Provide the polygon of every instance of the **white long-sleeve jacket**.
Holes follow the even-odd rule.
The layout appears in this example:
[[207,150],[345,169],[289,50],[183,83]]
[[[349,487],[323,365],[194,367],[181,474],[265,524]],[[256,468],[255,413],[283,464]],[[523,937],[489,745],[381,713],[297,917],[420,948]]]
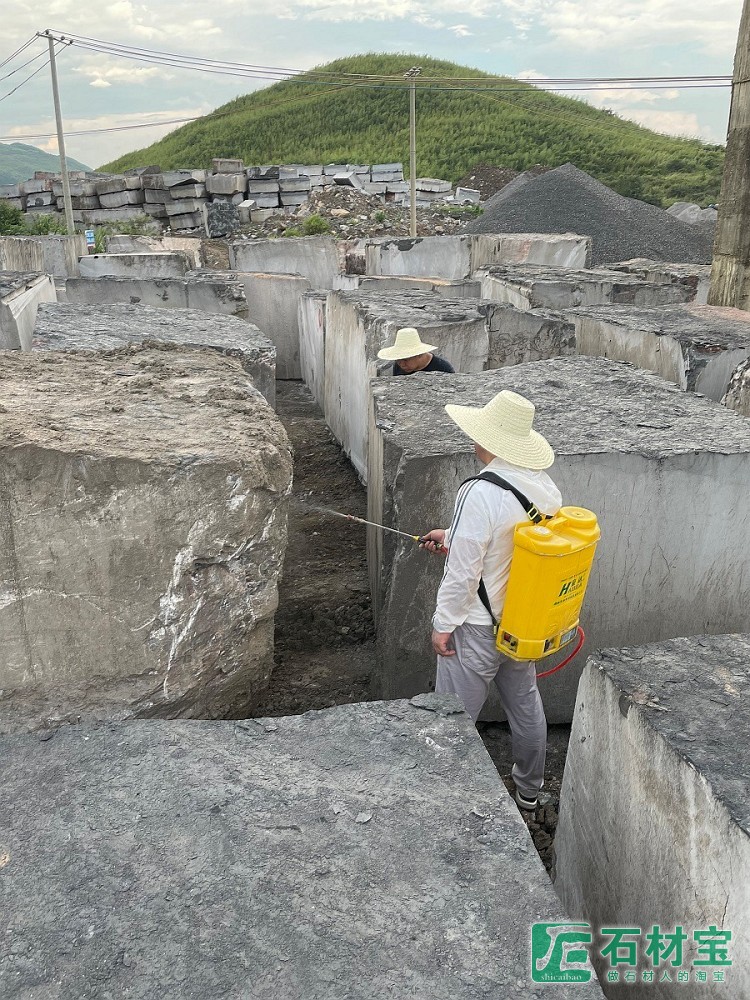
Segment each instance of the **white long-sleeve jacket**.
[[[473,481],[462,486],[457,495],[452,523],[446,535],[445,543],[449,550],[438,595],[432,627],[439,632],[452,632],[459,624],[491,625],[491,620],[477,593],[480,577],[484,580],[495,618],[500,619],[508,580],[513,548],[513,532],[516,524],[527,519],[525,510],[512,493],[489,482]],[[562,502],[561,493],[546,472],[523,469],[495,458],[482,471],[490,471],[507,480],[548,516],[556,513]]]

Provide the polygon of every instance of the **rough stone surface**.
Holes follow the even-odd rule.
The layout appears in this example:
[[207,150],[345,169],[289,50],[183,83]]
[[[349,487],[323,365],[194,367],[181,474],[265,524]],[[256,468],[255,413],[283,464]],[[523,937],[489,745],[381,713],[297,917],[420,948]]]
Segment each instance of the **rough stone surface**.
[[724,405],[746,416],[750,416],[750,359],[738,365],[732,376],[726,393],[722,401]]
[[[449,525],[458,484],[478,470],[471,444],[443,410],[447,402],[481,406],[502,389],[518,390],[537,406],[535,426],[552,442],[557,458],[550,472],[567,503],[588,507],[599,516],[602,533],[582,615],[589,651],[608,646],[650,642],[698,632],[717,633],[748,628],[750,580],[745,570],[750,539],[750,517],[745,496],[750,485],[750,422],[707,399],[682,391],[651,373],[601,359],[569,357],[471,375],[426,375],[406,385],[407,379],[377,379],[373,384],[375,423],[369,438],[368,519],[414,534]],[[408,540],[371,530],[368,539],[368,558],[377,615],[381,690],[387,697],[427,691],[434,677],[434,657],[429,645],[430,623],[443,560],[426,554]],[[570,722],[583,656],[540,684],[550,722]]]
[[264,240],[233,240],[229,247],[231,269],[241,272],[277,273],[304,276],[310,283],[311,289],[331,289],[340,270],[336,242],[332,236],[314,236],[310,237]]
[[622,196],[569,163],[541,175],[524,180],[522,174],[485,203],[484,213],[466,226],[466,233],[577,233],[592,238],[591,264],[595,265],[637,257],[663,261],[707,264],[711,262],[714,234],[701,226],[692,226],[677,219],[655,206]]
[[79,275],[84,278],[93,278],[105,276],[115,276],[131,278],[176,278],[183,277],[191,267],[192,262],[188,260],[187,254],[179,251],[151,253],[147,252],[95,254],[81,257],[79,264]]
[[247,303],[243,285],[235,276],[213,272],[201,273],[191,272],[184,278],[165,278],[161,279],[110,277],[69,279],[66,283],[67,302],[92,305],[124,303],[149,305],[160,308],[177,309],[194,308],[205,312],[231,315],[243,319],[248,319]]
[[575,325],[565,316],[543,309],[518,310],[515,306],[481,300],[478,304],[479,309],[485,314],[488,333],[489,350],[486,365],[489,370],[534,361],[544,360],[576,354]]
[[685,285],[694,291],[687,301],[694,301],[698,304],[706,304],[710,282],[711,264],[680,264],[655,261],[642,258],[635,258],[627,261],[616,262],[608,264],[608,269],[622,271],[642,277],[646,280],[660,282],[668,281]]
[[533,922],[566,920],[517,810],[506,793],[476,731],[455,702],[423,708],[405,702],[357,704],[301,716],[233,722],[147,722],[58,729],[47,742],[33,735],[5,738],[0,747],[0,843],[4,905],[0,913],[4,958],[0,966],[0,992],[5,1000],[54,995],[64,1000],[96,995],[151,1000],[156,992],[170,999],[279,997],[309,1000],[371,1000],[376,997],[476,1000],[481,996],[511,1000],[593,1000],[602,996],[599,985],[535,985],[531,980],[530,929]]
[[48,274],[0,271],[0,349],[7,350],[29,349],[38,307],[42,302],[56,302],[57,296],[54,282]]
[[291,481],[291,458],[285,431],[238,361],[213,352],[154,345],[78,357],[63,353],[6,354],[0,375],[0,726],[37,726],[50,719],[121,718],[131,715],[214,716],[247,711],[270,677],[278,577],[286,539],[285,497]]
[[126,344],[139,344],[147,340],[215,350],[227,356],[237,358],[260,392],[273,407],[275,400],[275,347],[254,325],[231,317],[217,316],[195,310],[169,311],[141,305],[106,305],[94,310],[90,307],[67,304],[42,305],[38,311],[32,344],[33,350],[96,351],[116,349]]
[[[605,650],[589,659],[581,681],[565,769],[556,842],[558,891],[571,916],[601,926],[683,927],[690,937],[685,946],[685,968],[697,957],[693,931],[714,926],[732,931],[731,968],[724,968],[726,982],[715,987],[734,997],[750,996],[750,672],[750,635],[720,635],[678,639],[653,645]],[[656,981],[642,991],[659,998],[674,997],[676,989],[693,1000],[715,991],[691,977],[692,983],[678,986]],[[632,996],[632,988],[625,983],[606,985],[607,997]]]
[[220,238],[236,232],[242,227],[238,207],[229,200],[219,199],[209,203],[206,207],[206,232],[209,238]]
[[531,265],[495,265],[475,272],[475,277],[481,277],[481,294],[483,298],[509,303],[519,309],[542,308],[556,309],[612,303],[639,306],[660,306],[691,301],[695,290],[682,284],[666,281],[658,283],[636,275],[614,272],[603,269],[579,270]]
[[31,237],[0,236],[0,272],[41,272],[45,271],[43,250],[40,243]]
[[605,357],[630,362],[660,375],[684,389],[702,393],[717,401],[722,400],[736,367],[750,356],[750,313],[733,308],[696,305],[692,304],[645,309],[620,306],[587,307],[568,312],[576,327],[577,350],[580,354]]

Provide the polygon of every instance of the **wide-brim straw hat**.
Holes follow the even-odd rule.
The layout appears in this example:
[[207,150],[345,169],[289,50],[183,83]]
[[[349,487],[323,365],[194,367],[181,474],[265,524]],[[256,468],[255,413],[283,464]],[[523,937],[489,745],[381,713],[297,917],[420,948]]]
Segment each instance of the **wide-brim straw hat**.
[[555,457],[553,449],[542,435],[532,429],[535,407],[529,400],[511,391],[505,390],[499,393],[482,408],[451,404],[445,405],[445,410],[454,422],[475,442],[492,454],[514,465],[533,470],[545,469],[552,465]]
[[393,346],[380,350],[377,355],[380,360],[395,361],[403,360],[436,350],[434,345],[423,343],[416,328],[401,328],[396,333],[396,337]]

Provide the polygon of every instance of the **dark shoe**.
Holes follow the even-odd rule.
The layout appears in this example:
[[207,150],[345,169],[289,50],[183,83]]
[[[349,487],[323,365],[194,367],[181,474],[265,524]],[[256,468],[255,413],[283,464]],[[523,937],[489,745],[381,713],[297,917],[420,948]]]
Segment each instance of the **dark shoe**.
[[530,799],[526,798],[516,789],[515,800],[520,809],[527,811],[535,811],[538,806],[538,798]]

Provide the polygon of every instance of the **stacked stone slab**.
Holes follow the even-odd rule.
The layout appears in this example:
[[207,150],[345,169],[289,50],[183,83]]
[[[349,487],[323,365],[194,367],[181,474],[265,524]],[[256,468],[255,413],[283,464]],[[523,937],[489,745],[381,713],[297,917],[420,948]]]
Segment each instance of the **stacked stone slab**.
[[582,306],[612,304],[648,307],[689,302],[695,297],[695,291],[689,284],[666,281],[657,282],[635,275],[604,269],[579,270],[523,264],[510,264],[479,269],[474,275],[481,280],[481,294],[483,298],[509,303],[520,309],[540,308],[561,309]]
[[575,323],[577,347],[579,354],[611,358],[632,363],[656,373],[686,390],[700,392],[719,402],[725,394],[735,369],[750,356],[750,314],[736,309],[692,304],[649,308],[614,306],[587,307],[568,311],[567,315]]
[[[645,936],[655,925],[670,933],[679,925],[685,934],[679,968],[689,970],[689,980],[678,985],[676,970],[667,962],[642,993],[664,999],[679,993],[693,1000],[725,990],[734,997],[750,995],[750,939],[748,935],[750,868],[750,634],[679,638],[653,645],[603,650],[589,659],[581,678],[564,775],[556,840],[557,868],[556,889],[572,918],[590,922],[594,928],[625,926],[642,928],[637,980],[653,965],[644,957]],[[728,945],[713,966],[698,931]],[[631,996],[633,988],[622,982],[605,989],[609,997]],[[707,983],[698,981],[696,972],[707,972]],[[716,971],[724,977],[723,983],[713,978]],[[672,984],[662,976],[667,967]]]
[[0,350],[29,350],[38,308],[41,303],[57,301],[57,295],[54,282],[51,276],[46,274],[0,271]]
[[95,310],[88,306],[61,304],[41,305],[37,313],[31,348],[36,350],[73,351],[98,351],[115,349],[124,345],[155,341],[211,350],[238,359],[257,388],[271,406],[275,405],[275,349],[270,340],[251,324],[232,317],[215,315],[190,309],[178,310],[158,309],[143,305],[100,305]]
[[79,356],[52,352],[4,355],[0,390],[0,566],[0,728],[24,728],[58,720],[246,715],[269,680],[273,659],[273,619],[286,536],[285,499],[291,483],[291,455],[285,432],[239,361],[216,352],[152,346]]
[[[601,359],[569,357],[471,375],[424,375],[416,378],[378,379],[373,384],[374,418],[369,447],[368,518],[413,534],[449,525],[458,484],[478,470],[471,443],[444,413],[445,403],[483,405],[503,388],[518,391],[535,403],[537,428],[549,439],[558,456],[550,472],[567,503],[589,508],[599,516],[602,533],[582,615],[588,650],[628,643],[644,643],[692,633],[716,633],[745,629],[750,605],[750,578],[745,570],[750,534],[750,514],[746,501],[750,478],[750,422],[706,398],[684,392],[653,374]],[[412,543],[372,530],[368,542],[368,558],[378,621],[378,657],[381,693],[387,697],[427,690],[434,675],[434,656],[429,643],[431,618],[443,560],[427,556]],[[582,663],[575,663],[539,683],[550,722],[570,722]],[[499,705],[488,706],[488,717],[498,717]]]
[[474,728],[455,700],[433,698],[414,702],[349,705],[293,717],[226,722],[136,721],[121,725],[60,728],[50,741],[33,734],[4,737],[0,746],[0,827],[4,832],[3,896],[14,926],[0,976],[8,1000],[25,994],[95,995],[104,973],[112,996],[147,996],[155,982],[168,998],[274,996],[332,1000],[414,996],[442,1000],[543,997],[547,1000],[602,1000],[597,982],[534,986],[529,943],[533,923],[567,920],[525,828]]

